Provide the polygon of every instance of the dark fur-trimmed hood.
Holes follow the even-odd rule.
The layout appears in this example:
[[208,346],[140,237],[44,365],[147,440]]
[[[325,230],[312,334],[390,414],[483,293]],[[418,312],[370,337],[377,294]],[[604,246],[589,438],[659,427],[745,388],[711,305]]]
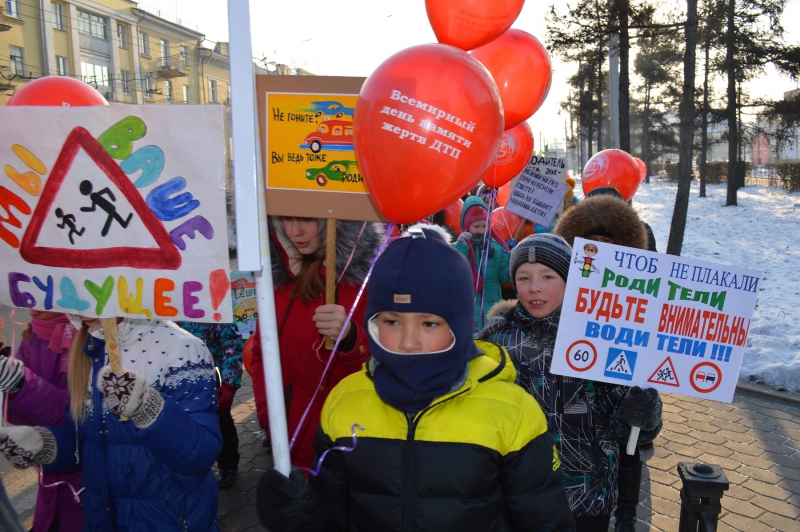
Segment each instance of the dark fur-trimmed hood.
[[497,302],[489,311],[487,315],[487,319],[491,320],[496,317],[504,314],[510,311],[515,308],[518,301],[518,299],[514,299],[512,300],[502,300]]
[[573,247],[575,237],[586,237],[593,229],[601,228],[614,236],[615,244],[638,249],[647,249],[647,232],[644,223],[633,209],[622,200],[609,195],[601,195],[585,199],[565,212],[557,224],[553,232],[561,236]]
[[[342,281],[352,285],[360,285],[366,276],[377,249],[385,238],[385,229],[381,223],[372,222],[337,220],[336,274],[338,278],[353,254]],[[298,272],[300,252],[286,235],[282,217],[270,217],[270,231],[277,240],[272,250],[272,266],[273,282],[276,288],[283,285]],[[319,219],[319,229],[322,236],[323,246],[319,253],[325,255],[327,236],[327,219]]]

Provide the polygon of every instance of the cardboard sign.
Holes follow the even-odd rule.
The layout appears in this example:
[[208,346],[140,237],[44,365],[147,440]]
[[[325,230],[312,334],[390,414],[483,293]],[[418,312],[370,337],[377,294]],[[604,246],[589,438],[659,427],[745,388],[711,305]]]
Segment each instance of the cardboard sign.
[[553,218],[563,204],[563,200],[569,188],[566,184],[559,181],[553,177],[546,176],[535,170],[532,162],[524,169],[512,191],[505,207],[509,211],[519,215],[529,220],[549,228]]
[[552,363],[551,371],[556,374],[629,386],[651,387],[664,391],[723,402],[732,401],[742,361],[748,333],[757,298],[760,273],[756,271],[613,245],[576,238]]
[[375,221],[384,221],[371,200],[355,157],[353,116],[357,97],[365,78],[350,78],[311,76],[274,76],[262,75],[257,77],[258,103],[263,165],[266,182],[267,212],[272,215]]
[[0,205],[8,215],[0,220],[0,304],[101,317],[159,318],[194,321],[231,321],[231,305],[228,296],[228,260],[225,206],[225,141],[221,106],[125,106],[73,108],[17,107],[0,109],[4,126],[0,132],[0,163],[9,179],[0,188]]
[[[530,167],[546,177],[551,177],[562,183],[566,184],[567,171],[565,159],[561,158],[537,156],[534,155],[531,159]],[[556,215],[563,214],[564,206],[563,200],[559,205]]]
[[249,338],[255,331],[258,309],[256,293],[256,286],[252,272],[247,272],[231,271],[231,294],[233,309],[233,319],[243,339]]

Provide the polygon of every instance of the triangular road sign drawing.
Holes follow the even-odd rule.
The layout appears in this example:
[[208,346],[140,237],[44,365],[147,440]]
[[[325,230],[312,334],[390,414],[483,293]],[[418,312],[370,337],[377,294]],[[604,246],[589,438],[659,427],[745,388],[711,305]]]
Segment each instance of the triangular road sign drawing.
[[[129,267],[140,269],[178,269],[182,261],[181,256],[163,225],[148,206],[129,178],[121,169],[118,163],[111,158],[95,138],[84,127],[75,127],[67,138],[44,188],[22,240],[20,251],[21,257],[29,263],[51,266],[88,269],[92,268]],[[136,247],[124,246],[96,249],[77,249],[36,246],[42,226],[75,159],[81,148],[120,191],[129,203],[159,247]]]
[[648,380],[648,382],[676,387],[680,386],[675,369],[669,356],[655,371]]

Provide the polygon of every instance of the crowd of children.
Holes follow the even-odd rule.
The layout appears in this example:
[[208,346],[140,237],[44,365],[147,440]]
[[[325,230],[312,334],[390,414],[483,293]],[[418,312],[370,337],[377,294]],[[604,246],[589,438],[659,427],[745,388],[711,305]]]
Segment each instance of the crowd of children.
[[[386,235],[380,223],[337,221],[336,265],[325,265],[325,219],[273,218],[270,224],[276,311],[293,469],[289,478],[272,469],[262,476],[257,495],[259,516],[270,531],[427,530],[523,531],[532,530],[606,531],[614,514],[617,532],[633,531],[642,467],[638,452],[626,454],[631,404],[648,416],[638,444],[650,445],[660,429],[661,404],[656,392],[555,375],[549,371],[571,262],[573,239],[579,237],[643,249],[655,249],[651,231],[613,189],[594,193],[566,211],[550,233],[535,234],[510,245],[489,229],[490,209],[479,196],[466,198],[459,229],[417,224],[393,239],[380,257],[374,258]],[[0,428],[0,450],[15,466],[38,466],[44,473],[34,520],[34,531],[60,530],[217,530],[218,490],[234,484],[239,461],[237,432],[230,408],[242,378],[242,340],[234,326],[118,319],[118,339],[125,354],[122,371],[110,367],[100,319],[32,311],[31,325],[14,358],[0,358],[0,391],[8,393],[10,427]],[[252,377],[259,424],[269,429],[259,329],[253,339]],[[335,303],[326,305],[325,276],[336,275]],[[511,285],[518,298],[502,301],[501,285]],[[356,305],[357,294],[374,262],[368,286]],[[326,338],[341,340],[335,353],[324,345]],[[299,468],[318,467],[308,478]],[[216,479],[210,468],[216,460],[220,474]],[[460,235],[453,243],[448,231]]]

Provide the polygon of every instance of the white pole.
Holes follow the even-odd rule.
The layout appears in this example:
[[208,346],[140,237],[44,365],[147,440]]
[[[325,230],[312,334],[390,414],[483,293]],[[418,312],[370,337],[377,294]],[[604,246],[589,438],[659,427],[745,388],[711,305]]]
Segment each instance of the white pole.
[[611,131],[611,147],[619,149],[620,145],[619,116],[619,35],[614,33],[610,38],[609,49],[609,69],[610,99]]
[[291,468],[286,420],[271,268],[264,181],[259,153],[260,142],[257,115],[250,21],[249,0],[228,0],[231,82],[233,150],[235,177],[238,264],[241,271],[253,271],[255,276],[260,336],[269,418],[273,460],[277,470],[288,477]]

